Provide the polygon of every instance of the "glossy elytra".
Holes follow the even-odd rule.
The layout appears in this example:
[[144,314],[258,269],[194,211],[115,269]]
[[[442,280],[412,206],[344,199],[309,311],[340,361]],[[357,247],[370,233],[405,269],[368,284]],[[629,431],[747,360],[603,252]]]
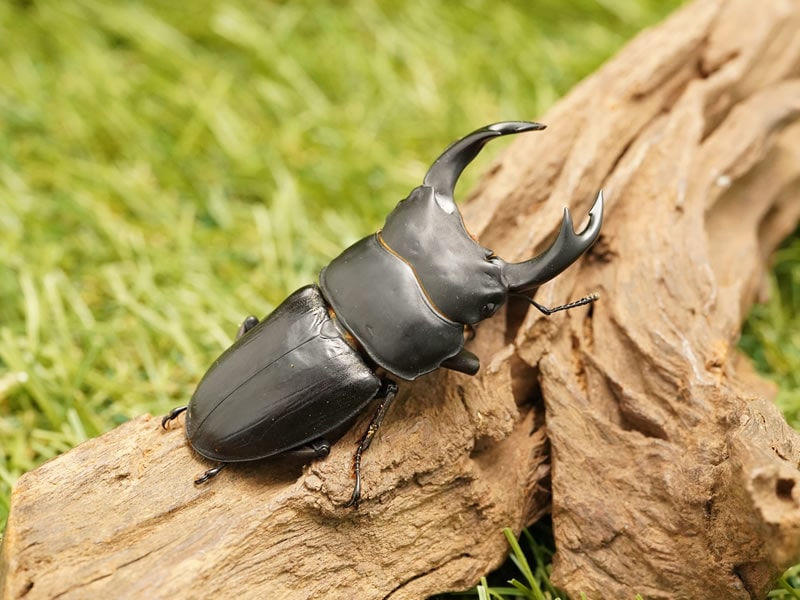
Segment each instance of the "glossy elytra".
[[245,318],[234,343],[210,366],[187,406],[174,409],[161,421],[163,426],[186,410],[186,436],[195,451],[218,464],[195,481],[199,484],[215,476],[227,463],[255,460],[286,453],[323,457],[330,451],[329,437],[363,411],[373,400],[379,400],[377,409],[357,448],[354,459],[355,485],[348,505],[358,505],[361,493],[361,460],[398,390],[394,379],[412,380],[442,367],[474,376],[480,365],[478,357],[464,347],[465,333],[481,320],[491,317],[512,296],[521,296],[545,314],[591,303],[595,295],[555,308],[546,308],[530,298],[531,291],[568,268],[597,240],[602,224],[603,200],[601,191],[589,212],[589,224],[576,235],[569,212],[565,209],[558,237],[544,253],[521,263],[508,263],[475,241],[467,231],[452,195],[459,175],[489,140],[505,135],[544,129],[540,123],[500,122],[477,130],[450,145],[432,165],[421,184],[388,215],[383,229],[353,244],[321,271],[318,285],[307,285],[292,294],[262,321],[252,316]]

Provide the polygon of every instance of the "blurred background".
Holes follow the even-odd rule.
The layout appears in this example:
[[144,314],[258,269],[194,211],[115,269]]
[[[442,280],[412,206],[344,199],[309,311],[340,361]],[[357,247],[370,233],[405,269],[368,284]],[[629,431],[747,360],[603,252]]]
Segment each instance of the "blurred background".
[[[241,319],[250,312],[263,317],[293,289],[315,280],[319,269],[348,245],[379,227],[388,211],[420,181],[430,163],[451,140],[495,120],[538,119],[546,109],[644,27],[659,22],[680,3],[675,0],[558,0],[444,3],[365,0],[350,2],[210,0],[176,3],[165,0],[5,0],[0,7],[0,530],[6,519],[10,487],[23,472],[85,440],[143,413],[159,414],[186,402],[209,363],[230,343]],[[797,321],[800,303],[800,243],[790,241],[779,254],[770,303],[755,309],[741,342],[761,369],[782,384],[780,404],[795,427],[798,423],[800,356]],[[459,188],[463,196],[481,172],[480,164],[466,173]],[[494,146],[478,162],[486,165]]]

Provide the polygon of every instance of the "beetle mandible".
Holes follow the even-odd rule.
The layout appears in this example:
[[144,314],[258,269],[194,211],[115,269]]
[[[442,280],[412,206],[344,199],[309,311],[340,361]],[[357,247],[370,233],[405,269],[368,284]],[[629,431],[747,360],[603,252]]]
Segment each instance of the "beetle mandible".
[[327,437],[361,413],[372,400],[379,400],[377,409],[354,454],[355,485],[347,506],[358,505],[361,493],[361,458],[373,439],[398,389],[392,377],[410,381],[442,367],[474,376],[480,366],[478,357],[464,347],[466,333],[478,322],[494,315],[510,296],[521,296],[544,314],[592,303],[594,295],[551,309],[537,303],[528,294],[569,267],[598,239],[603,217],[602,189],[589,212],[589,224],[576,235],[569,211],[565,208],[558,237],[544,253],[524,262],[509,264],[475,241],[467,231],[453,197],[456,180],[487,142],[499,136],[544,129],[538,122],[511,121],[486,126],[451,144],[432,165],[422,181],[388,216],[383,229],[353,244],[321,271],[318,285],[307,285],[292,294],[262,321],[249,315],[240,326],[235,343],[213,363],[200,382],[188,405],[176,408],[163,418],[162,427],[186,410],[185,431],[190,444],[201,456],[219,463],[194,482],[200,484],[215,476],[228,463],[255,460],[286,452],[320,459],[331,451]]

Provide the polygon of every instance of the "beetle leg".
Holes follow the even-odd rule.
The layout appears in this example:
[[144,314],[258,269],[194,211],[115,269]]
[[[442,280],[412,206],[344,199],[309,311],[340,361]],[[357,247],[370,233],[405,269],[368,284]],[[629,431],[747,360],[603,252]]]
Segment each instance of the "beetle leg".
[[480,367],[480,362],[478,357],[473,353],[465,349],[463,349],[455,355],[442,362],[440,366],[452,370],[464,373],[470,375],[475,375]]
[[240,326],[237,332],[236,337],[237,340],[253,328],[259,323],[259,319],[253,315],[248,315],[244,320]]
[[307,444],[313,453],[313,458],[323,458],[329,455],[331,446],[329,442],[325,438],[321,437]]
[[305,445],[288,451],[284,454],[303,459],[316,459],[325,457],[330,453],[331,443],[326,439],[321,437],[311,441]]
[[531,298],[523,294],[511,294],[514,296],[523,298],[545,315],[550,315],[556,312],[573,308],[593,303],[600,297],[596,294],[592,294],[570,303],[551,308],[546,307],[538,303]]
[[164,417],[162,418],[161,425],[163,429],[167,430],[167,424],[178,417],[182,413],[187,410],[188,406],[182,406],[173,409]]
[[361,459],[363,452],[368,449],[388,409],[396,395],[398,388],[395,382],[388,379],[384,379],[377,396],[381,399],[379,406],[359,444],[354,457],[354,472],[356,481],[354,487],[350,500],[345,504],[345,507],[353,506],[357,508],[360,500],[361,490]]
[[222,463],[208,470],[200,477],[194,481],[195,485],[199,485],[204,483],[216,476],[226,465],[226,463]]

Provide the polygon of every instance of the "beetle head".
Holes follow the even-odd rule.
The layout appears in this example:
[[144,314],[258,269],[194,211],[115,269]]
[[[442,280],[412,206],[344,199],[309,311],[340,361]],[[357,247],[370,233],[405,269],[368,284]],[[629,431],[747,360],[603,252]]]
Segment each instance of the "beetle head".
[[581,233],[575,234],[569,211],[565,210],[559,234],[554,243],[539,256],[520,263],[507,263],[479,244],[467,231],[453,198],[454,187],[460,174],[488,141],[503,135],[543,129],[545,125],[528,122],[502,122],[479,129],[450,145],[433,164],[423,180],[423,185],[417,188],[390,213],[380,234],[381,241],[386,248],[412,267],[423,290],[435,308],[444,316],[459,323],[472,324],[491,316],[501,307],[509,294],[528,291],[555,277],[581,256],[596,240],[602,223],[603,201],[601,192],[590,212],[590,222]]

